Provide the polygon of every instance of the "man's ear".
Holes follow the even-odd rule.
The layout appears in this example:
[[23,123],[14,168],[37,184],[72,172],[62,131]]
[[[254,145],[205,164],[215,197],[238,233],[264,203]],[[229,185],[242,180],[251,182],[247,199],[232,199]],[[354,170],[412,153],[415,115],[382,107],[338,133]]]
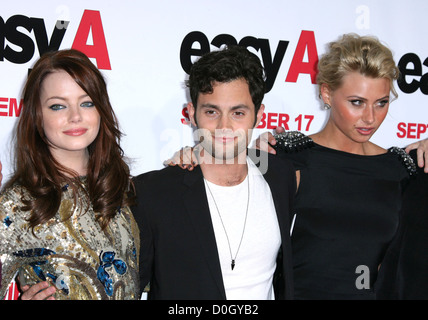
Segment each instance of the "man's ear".
[[187,109],[189,117],[189,118],[191,122],[194,127],[197,127],[196,114],[195,116],[196,111],[192,103],[190,101],[187,105]]
[[264,104],[261,104],[261,105],[257,113],[256,118],[256,123],[254,127],[255,129],[258,126],[263,116],[265,108]]

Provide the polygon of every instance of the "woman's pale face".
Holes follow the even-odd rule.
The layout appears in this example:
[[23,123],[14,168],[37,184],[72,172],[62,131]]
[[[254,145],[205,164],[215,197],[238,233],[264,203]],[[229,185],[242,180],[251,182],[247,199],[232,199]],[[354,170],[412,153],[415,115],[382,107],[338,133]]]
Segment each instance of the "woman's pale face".
[[59,161],[72,158],[77,158],[83,156],[87,156],[87,147],[94,141],[98,134],[100,126],[100,116],[91,99],[83,89],[65,71],[59,70],[48,75],[43,81],[40,94],[44,133],[49,143],[49,147],[53,156]]
[[333,91],[329,90],[324,84],[320,91],[325,102],[331,105],[331,112],[329,122],[336,129],[338,134],[355,142],[362,143],[367,142],[377,130],[385,119],[388,111],[390,99],[390,80],[386,78],[373,78],[365,76],[357,72],[352,72],[345,76],[341,87]]

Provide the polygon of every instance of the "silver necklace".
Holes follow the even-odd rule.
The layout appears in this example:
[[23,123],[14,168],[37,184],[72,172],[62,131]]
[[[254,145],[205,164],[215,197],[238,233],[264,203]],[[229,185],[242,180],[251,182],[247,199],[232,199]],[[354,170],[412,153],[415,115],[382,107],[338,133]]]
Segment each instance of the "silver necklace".
[[250,194],[249,181],[249,174],[247,177],[247,201],[246,212],[245,216],[244,225],[240,241],[236,252],[234,257],[232,256],[232,252],[230,243],[228,235],[223,221],[219,210],[215,199],[209,186],[208,180],[207,182],[206,180],[206,185],[215,205],[216,209],[222,225],[228,243],[231,260],[231,269],[233,270],[235,266],[238,253],[240,249],[245,231],[248,213],[249,203]]

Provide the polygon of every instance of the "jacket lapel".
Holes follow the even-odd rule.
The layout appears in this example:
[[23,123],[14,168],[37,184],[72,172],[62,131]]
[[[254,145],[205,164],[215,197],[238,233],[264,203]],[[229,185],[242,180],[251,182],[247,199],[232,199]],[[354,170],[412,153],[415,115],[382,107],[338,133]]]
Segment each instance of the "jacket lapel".
[[199,166],[191,172],[187,172],[184,176],[183,183],[187,189],[183,192],[183,200],[195,232],[200,240],[201,248],[201,255],[203,255],[219,290],[225,300],[226,296],[224,287],[216,242],[210,214],[202,172]]
[[284,207],[284,202],[282,198],[286,197],[288,193],[284,189],[280,187],[284,184],[278,181],[278,175],[274,173],[274,170],[269,170],[263,175],[269,186],[275,185],[275,188],[270,187],[273,200],[277,215],[281,233],[283,240],[284,238],[283,236],[287,231],[284,230],[287,226],[286,222],[284,218],[285,218],[284,212],[288,212],[288,209]]

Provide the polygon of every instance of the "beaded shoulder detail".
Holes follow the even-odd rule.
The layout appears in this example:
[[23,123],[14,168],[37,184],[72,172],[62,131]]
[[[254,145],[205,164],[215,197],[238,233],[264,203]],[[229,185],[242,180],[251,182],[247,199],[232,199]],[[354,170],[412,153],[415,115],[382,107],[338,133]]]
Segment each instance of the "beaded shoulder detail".
[[416,165],[413,159],[406,153],[404,149],[397,147],[392,147],[388,149],[388,152],[392,153],[397,155],[399,159],[405,167],[408,172],[410,176],[416,175],[417,171]]
[[277,143],[275,147],[283,150],[286,152],[294,152],[298,151],[312,147],[314,143],[312,139],[304,134],[298,131],[290,131],[274,135],[275,140],[276,139]]

